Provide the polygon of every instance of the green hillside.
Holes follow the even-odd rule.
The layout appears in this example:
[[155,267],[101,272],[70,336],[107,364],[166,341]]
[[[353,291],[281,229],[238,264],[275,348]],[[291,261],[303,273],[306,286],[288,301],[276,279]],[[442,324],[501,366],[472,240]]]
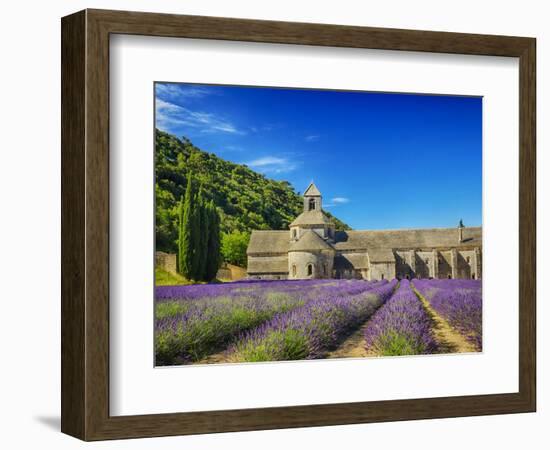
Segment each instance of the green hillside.
[[[177,203],[185,190],[188,172],[193,173],[193,178],[202,184],[205,199],[213,199],[220,215],[222,233],[229,233],[236,231],[248,232],[255,229],[269,229],[280,230],[287,229],[289,224],[302,210],[302,199],[288,182],[273,180],[255,172],[246,166],[226,161],[210,153],[200,150],[185,138],[180,139],[157,129],[156,136],[155,167],[156,179],[156,250],[176,253],[177,225]],[[328,217],[332,217],[337,229],[349,229],[348,226],[325,211]]]

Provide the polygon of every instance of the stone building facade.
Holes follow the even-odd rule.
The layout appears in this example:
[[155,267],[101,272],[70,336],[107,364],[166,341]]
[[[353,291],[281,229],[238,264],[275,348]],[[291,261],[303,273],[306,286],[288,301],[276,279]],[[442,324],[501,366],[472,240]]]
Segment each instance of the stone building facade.
[[464,227],[461,222],[457,228],[406,229],[398,230],[335,231],[334,225],[322,210],[322,195],[312,182],[305,192],[303,212],[290,224],[289,230],[275,231],[253,230],[247,251],[248,259],[247,277],[257,279],[357,278],[371,280],[401,278],[449,278],[480,279],[482,275],[482,227]]

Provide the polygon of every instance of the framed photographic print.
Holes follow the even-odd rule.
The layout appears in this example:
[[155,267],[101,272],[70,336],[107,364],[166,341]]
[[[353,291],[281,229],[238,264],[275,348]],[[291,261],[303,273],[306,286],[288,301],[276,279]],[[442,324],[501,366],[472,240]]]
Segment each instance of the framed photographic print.
[[360,423],[535,411],[536,400],[535,281],[535,38],[526,38],[96,10],[85,10],[62,19],[62,431],[85,440],[93,440]]

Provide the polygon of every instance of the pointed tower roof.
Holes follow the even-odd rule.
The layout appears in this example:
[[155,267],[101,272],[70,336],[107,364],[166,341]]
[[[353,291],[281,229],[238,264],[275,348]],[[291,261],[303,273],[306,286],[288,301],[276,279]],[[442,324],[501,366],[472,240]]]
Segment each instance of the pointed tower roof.
[[307,211],[300,214],[289,226],[312,225],[331,225],[332,221],[320,210],[313,210],[311,211]]
[[322,239],[318,234],[311,230],[307,230],[300,238],[299,240],[290,244],[289,251],[313,251],[322,250],[333,249],[332,246]]
[[320,192],[313,182],[311,182],[306,190],[303,195],[304,196],[321,196],[321,194]]

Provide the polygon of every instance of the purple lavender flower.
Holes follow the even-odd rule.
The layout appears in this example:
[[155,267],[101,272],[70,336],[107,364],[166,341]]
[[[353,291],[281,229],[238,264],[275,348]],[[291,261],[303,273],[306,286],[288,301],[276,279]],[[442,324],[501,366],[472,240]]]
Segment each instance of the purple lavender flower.
[[220,285],[181,286],[157,291],[155,336],[156,364],[160,365],[183,364],[199,360],[226,347],[241,334],[258,326],[279,314],[286,313],[322,298],[341,296],[353,296],[370,289],[376,288],[381,283],[353,280],[308,280],[297,282],[231,283]]
[[321,358],[338,344],[341,338],[366,320],[393,292],[397,281],[369,283],[362,282],[363,287],[360,291],[344,292],[341,286],[331,292],[330,288],[326,289],[321,296],[308,302],[303,306],[276,316],[271,320],[244,334],[240,338],[228,351],[228,356],[231,361],[268,361]]
[[401,280],[399,287],[392,297],[376,312],[370,320],[365,330],[365,341],[367,351],[386,356],[404,355],[427,354],[435,352],[437,347],[432,331],[431,321],[426,311],[412,290],[408,280]]
[[481,280],[459,280],[451,279],[449,280],[414,280],[414,286],[418,291],[430,304],[435,311],[449,322],[449,324],[476,346],[477,351],[481,351],[482,347],[482,289]]

